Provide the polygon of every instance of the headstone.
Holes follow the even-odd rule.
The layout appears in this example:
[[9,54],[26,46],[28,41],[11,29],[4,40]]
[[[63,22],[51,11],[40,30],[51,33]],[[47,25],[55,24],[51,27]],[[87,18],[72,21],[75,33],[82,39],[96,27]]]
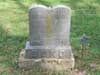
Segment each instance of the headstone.
[[[51,69],[49,68],[56,69],[64,69],[73,68],[74,66],[74,60],[72,50],[70,44],[70,25],[71,13],[71,9],[69,7],[61,5],[59,5],[55,7],[47,7],[42,5],[38,5],[36,6],[32,6],[29,10],[29,30],[30,34],[29,37],[29,41],[27,41],[25,50],[24,50],[20,59],[21,61],[26,61],[31,63],[28,64],[28,62],[26,65],[33,66],[31,65],[35,65],[35,63],[40,62],[40,66],[42,66],[42,68],[46,68]],[[24,63],[24,66],[22,62],[20,65],[21,67],[25,67],[25,65]]]

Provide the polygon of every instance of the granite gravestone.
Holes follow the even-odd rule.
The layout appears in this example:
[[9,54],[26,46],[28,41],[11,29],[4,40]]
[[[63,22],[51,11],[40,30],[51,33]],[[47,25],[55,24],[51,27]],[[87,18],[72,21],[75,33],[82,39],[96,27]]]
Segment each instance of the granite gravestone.
[[[60,5],[53,7],[52,8],[41,5],[36,5],[38,6],[32,6],[29,10],[29,33],[30,31],[29,41],[27,41],[25,50],[21,52],[20,61],[23,62],[30,62],[27,64],[20,63],[20,67],[25,67],[25,65],[28,65],[31,66],[36,64],[34,63],[41,62],[40,65],[41,66],[44,68],[60,69],[64,69],[73,68],[74,66],[74,60],[72,50],[70,44],[70,24],[71,14],[71,10],[70,8],[66,6]],[[31,61],[31,65],[30,63]]]

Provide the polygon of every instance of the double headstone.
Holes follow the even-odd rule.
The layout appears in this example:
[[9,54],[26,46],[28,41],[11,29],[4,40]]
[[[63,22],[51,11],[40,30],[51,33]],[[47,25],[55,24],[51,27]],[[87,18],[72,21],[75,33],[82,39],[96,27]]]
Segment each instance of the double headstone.
[[[27,41],[25,50],[23,55],[24,61],[28,59],[30,59],[26,62],[31,62],[29,61],[32,60],[31,63],[33,63],[34,64],[30,64],[32,66],[33,65],[35,65],[35,63],[40,62],[40,66],[42,66],[44,68],[60,69],[64,69],[73,68],[74,66],[74,60],[72,50],[70,44],[70,27],[71,13],[71,9],[69,7],[61,5],[59,5],[55,7],[48,7],[41,5],[36,5],[38,6],[33,6],[29,8],[29,37],[29,41]],[[28,64],[26,64],[26,65],[30,65]],[[22,60],[21,58],[20,60]],[[20,66],[22,66],[21,64]]]

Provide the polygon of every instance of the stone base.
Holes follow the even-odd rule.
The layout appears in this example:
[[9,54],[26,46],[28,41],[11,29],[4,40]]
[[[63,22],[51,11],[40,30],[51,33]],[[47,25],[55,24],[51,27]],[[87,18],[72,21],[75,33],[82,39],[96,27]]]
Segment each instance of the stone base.
[[71,47],[69,44],[65,46],[60,46],[62,45],[56,46],[57,45],[52,46],[50,45],[46,45],[42,46],[44,45],[36,46],[31,45],[29,41],[26,42],[25,53],[25,58],[32,59],[32,58],[36,59],[41,58],[48,58],[52,59],[53,58],[60,59],[64,59],[69,58],[67,59],[72,58],[73,55]]
[[69,59],[61,59],[49,58],[45,58],[33,59],[25,58],[25,50],[23,50],[20,52],[19,63],[19,67],[22,68],[40,68],[48,70],[66,70],[74,68],[74,58],[73,57]]

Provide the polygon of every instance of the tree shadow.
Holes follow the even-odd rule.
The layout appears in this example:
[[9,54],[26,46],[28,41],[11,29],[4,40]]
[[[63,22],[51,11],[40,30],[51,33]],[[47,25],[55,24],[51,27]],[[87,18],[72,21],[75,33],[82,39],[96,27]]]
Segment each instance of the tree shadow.
[[21,1],[22,0],[15,0],[16,3],[20,8],[21,9],[25,11],[27,11],[28,7],[29,6],[25,6]]
[[47,6],[51,6],[51,4],[52,6],[51,1],[40,0],[36,0],[37,4],[42,4]]
[[1,55],[5,56],[3,55],[9,56],[10,54],[11,58],[13,56],[19,55],[19,51],[25,47],[25,42],[26,42],[28,37],[26,36],[25,36],[11,35],[7,29],[6,31],[2,25],[0,25],[0,57]]

